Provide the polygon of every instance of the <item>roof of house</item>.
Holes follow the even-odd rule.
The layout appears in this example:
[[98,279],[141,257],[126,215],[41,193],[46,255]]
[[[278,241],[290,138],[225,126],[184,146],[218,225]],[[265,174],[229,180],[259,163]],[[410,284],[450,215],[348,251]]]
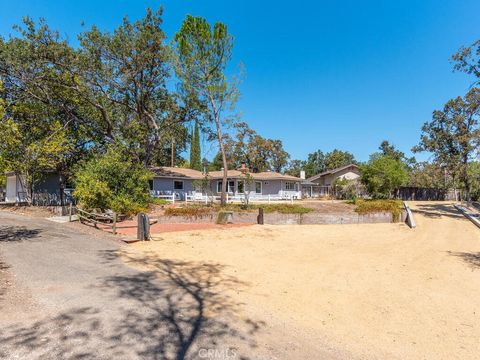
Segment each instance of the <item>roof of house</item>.
[[[264,172],[256,173],[249,173],[253,179],[258,180],[276,180],[297,181],[301,181],[300,178],[275,172],[269,171]],[[228,170],[227,175],[228,178],[240,178],[245,177],[245,173],[241,171],[237,170]],[[223,178],[223,171],[213,171],[208,173],[209,177],[213,179],[219,179]]]
[[[156,177],[181,178],[202,179],[206,175],[201,172],[196,170],[186,168],[166,167],[155,167],[149,169],[154,173]],[[250,173],[252,178],[258,180],[274,180],[297,181],[301,181],[300,178],[275,172],[261,172],[259,173]],[[227,175],[228,178],[245,178],[245,173],[239,170],[228,170]],[[223,179],[223,170],[218,171],[212,171],[208,173],[208,177],[212,179]]]
[[350,164],[345,166],[344,166],[326,171],[313,176],[307,179],[306,178],[306,182],[310,182],[314,180],[316,180],[324,176],[337,173],[338,172],[342,171],[351,167],[353,167],[357,169],[360,168],[355,164]]
[[180,178],[202,179],[205,176],[200,171],[192,169],[187,168],[167,167],[153,167],[149,169],[154,173],[156,177]]

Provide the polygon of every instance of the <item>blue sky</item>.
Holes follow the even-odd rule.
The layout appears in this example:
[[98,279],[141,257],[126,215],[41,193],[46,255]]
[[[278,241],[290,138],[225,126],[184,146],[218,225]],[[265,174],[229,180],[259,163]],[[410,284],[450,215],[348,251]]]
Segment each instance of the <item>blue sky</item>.
[[[0,34],[5,36],[12,32],[11,27],[25,15],[46,18],[49,24],[73,40],[82,29],[81,22],[85,22],[86,27],[95,24],[104,30],[113,29],[125,14],[134,19],[142,16],[146,7],[164,6],[164,30],[170,38],[179,27],[186,13],[205,17],[211,22],[224,21],[235,37],[233,66],[241,62],[245,65],[245,75],[240,88],[242,95],[237,107],[243,120],[265,137],[280,138],[293,158],[305,158],[309,152],[319,149],[327,151],[337,148],[351,151],[360,160],[366,160],[383,139],[387,139],[407,153],[418,142],[421,125],[430,119],[433,110],[441,107],[450,98],[465,94],[472,82],[472,77],[459,73],[453,73],[449,58],[461,45],[467,45],[480,38],[478,23],[480,2],[471,0],[453,1],[301,1],[293,2],[271,1],[200,1],[196,0],[148,1],[97,0],[69,1],[0,0]],[[210,158],[215,149],[206,147]]]

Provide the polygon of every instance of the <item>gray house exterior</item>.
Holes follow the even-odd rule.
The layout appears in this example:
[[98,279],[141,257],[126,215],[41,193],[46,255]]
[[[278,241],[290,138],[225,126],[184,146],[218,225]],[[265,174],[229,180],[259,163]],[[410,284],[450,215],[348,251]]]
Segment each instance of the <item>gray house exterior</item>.
[[204,178],[204,175],[199,171],[191,169],[170,167],[157,167],[149,169],[154,173],[154,177],[150,184],[150,190],[153,197],[164,197],[175,196],[175,200],[183,200],[187,199],[187,195],[191,195],[195,192],[194,183]]
[[[218,197],[221,193],[223,177],[223,171],[213,171],[206,174],[196,170],[179,168],[165,167],[151,168],[155,175],[153,180],[150,184],[150,188],[152,196],[168,198],[174,195],[176,200],[201,200],[207,197]],[[246,196],[245,192],[251,201],[260,200],[301,199],[301,185],[302,179],[296,177],[273,172],[249,173],[247,168],[241,168],[236,170],[228,170],[227,191],[229,199],[233,201],[242,201]]]
[[73,202],[72,189],[65,186],[65,178],[56,172],[43,172],[31,187],[26,180],[24,176],[15,172],[6,172],[6,185],[4,202],[14,204],[29,203],[40,206],[54,206],[67,205]]
[[345,179],[350,181],[354,181],[360,179],[360,174],[359,167],[354,164],[349,164],[349,165],[326,171],[311,177],[303,181],[302,186],[302,192],[304,197],[319,197],[332,195],[334,182],[338,179]]

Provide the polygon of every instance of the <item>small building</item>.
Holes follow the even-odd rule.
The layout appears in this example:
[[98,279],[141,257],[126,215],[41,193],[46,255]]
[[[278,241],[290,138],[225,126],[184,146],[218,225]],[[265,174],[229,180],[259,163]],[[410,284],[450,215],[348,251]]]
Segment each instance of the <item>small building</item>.
[[64,177],[56,172],[51,171],[47,171],[42,173],[32,185],[28,184],[24,176],[15,172],[9,172],[5,173],[6,176],[5,203],[16,204],[29,203],[40,206],[55,206],[66,205],[72,203],[73,199],[72,195],[73,189],[67,185]]
[[[292,176],[269,171],[257,173],[251,173],[245,166],[236,170],[228,170],[227,175],[227,193],[230,201],[241,201],[246,197],[246,193],[250,201],[261,200],[275,200],[300,199],[302,195],[301,192],[301,185],[302,179]],[[177,200],[200,200],[206,196],[217,197],[221,195],[223,178],[223,171],[213,171],[206,174],[196,170],[190,169],[166,167],[151,168],[155,175],[150,184],[150,188],[153,196],[167,198],[173,195]]]
[[344,179],[352,181],[360,179],[360,174],[359,167],[354,164],[349,164],[349,165],[326,171],[308,178],[302,182],[302,192],[305,197],[320,197],[333,195],[333,185],[337,179]]

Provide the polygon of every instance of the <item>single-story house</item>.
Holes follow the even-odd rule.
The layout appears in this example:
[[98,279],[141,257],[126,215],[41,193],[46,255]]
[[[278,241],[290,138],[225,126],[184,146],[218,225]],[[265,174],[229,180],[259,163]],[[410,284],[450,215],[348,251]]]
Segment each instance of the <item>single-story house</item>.
[[[248,195],[250,200],[261,199],[301,199],[301,185],[302,179],[292,176],[269,171],[257,173],[251,173],[245,166],[236,170],[228,170],[227,175],[228,178],[227,191],[230,200],[242,200],[245,196],[245,191],[248,191]],[[175,194],[175,198],[181,200],[190,199],[198,199],[208,196],[220,196],[222,188],[223,175],[223,171],[213,171],[206,174],[196,170],[190,169],[166,167],[159,167],[150,169],[155,173],[154,179],[150,183],[150,188],[153,196],[161,197]]]
[[360,175],[359,167],[354,164],[350,164],[345,166],[326,171],[308,178],[302,182],[302,192],[304,196],[313,197],[326,196],[332,194],[332,187],[337,179],[344,179],[353,181],[359,179]]
[[9,172],[5,173],[6,178],[5,203],[25,203],[30,202],[34,205],[45,206],[56,206],[69,204],[73,201],[72,192],[72,188],[66,184],[64,177],[56,172],[50,171],[46,171],[35,181],[31,189],[24,176],[15,172]]

